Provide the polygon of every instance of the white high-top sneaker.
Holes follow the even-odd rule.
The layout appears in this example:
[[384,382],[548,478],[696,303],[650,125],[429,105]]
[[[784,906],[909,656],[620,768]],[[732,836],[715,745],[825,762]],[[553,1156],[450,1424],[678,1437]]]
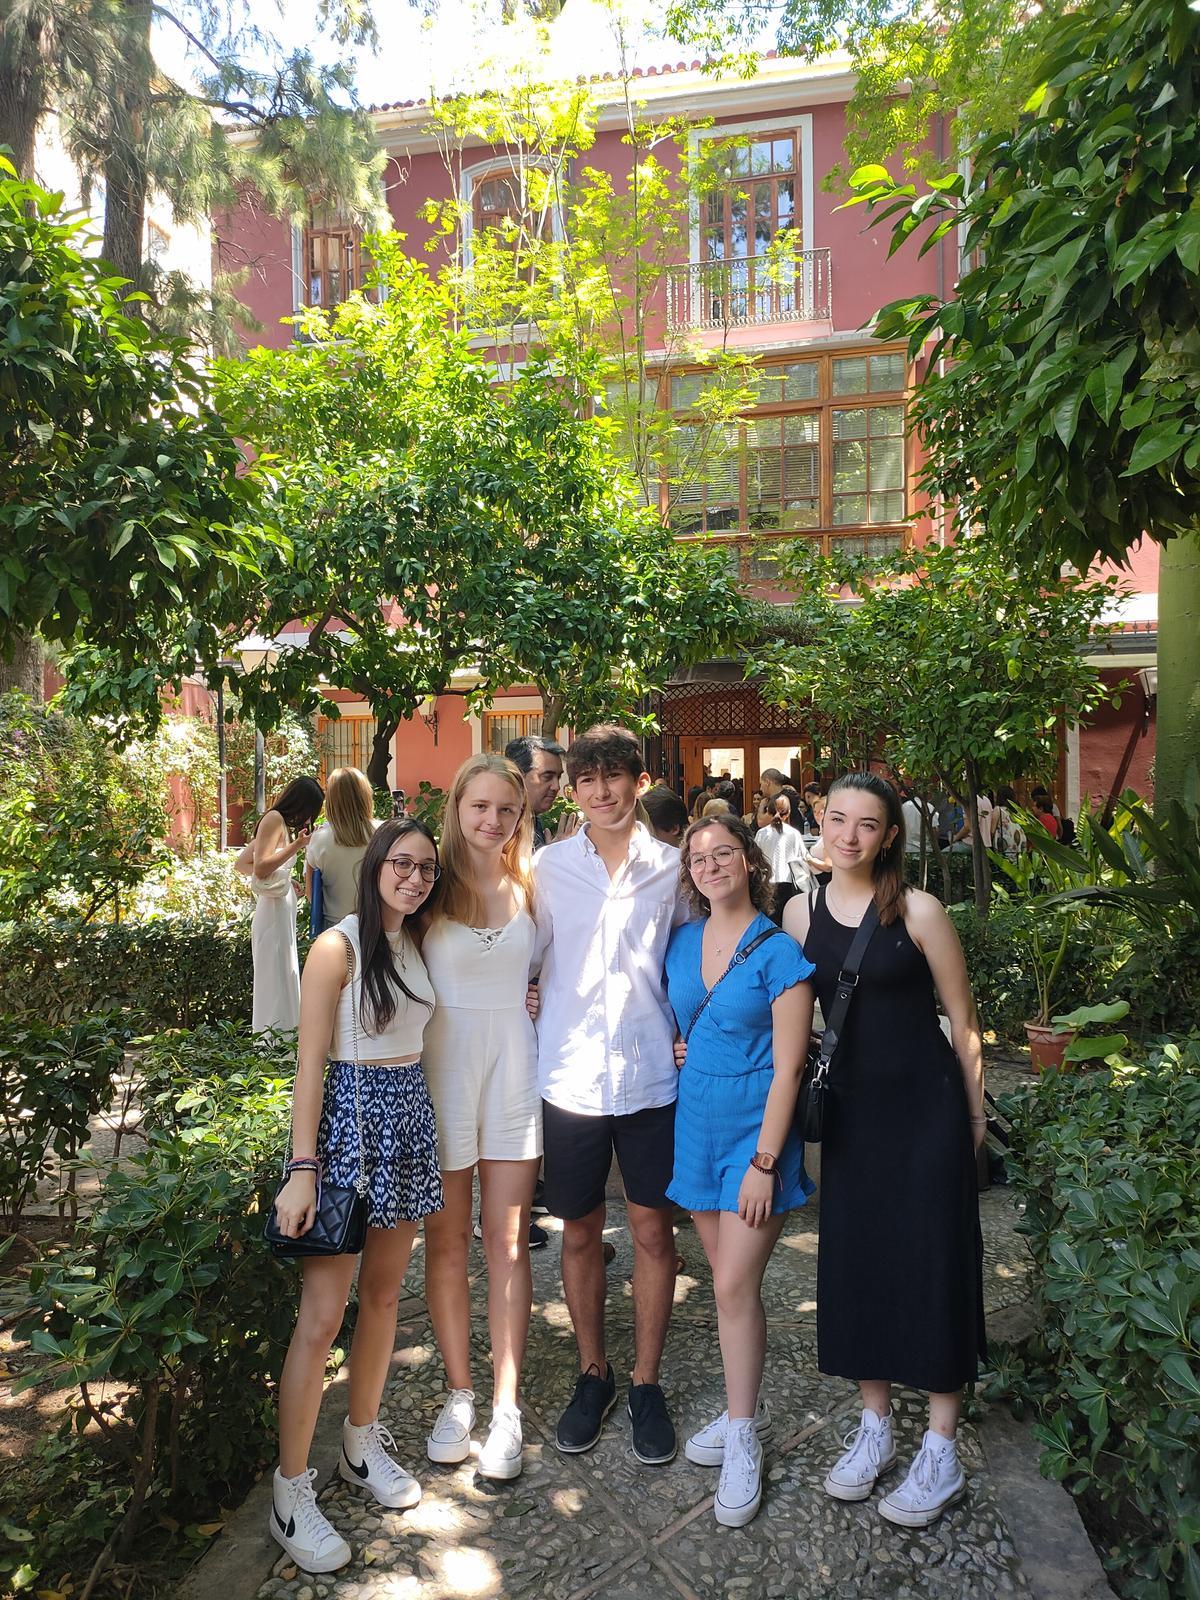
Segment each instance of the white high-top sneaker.
[[714,1503],[715,1520],[723,1526],[740,1527],[752,1520],[761,1504],[763,1449],[751,1419],[727,1426],[723,1461],[719,1483]]
[[915,1458],[904,1481],[880,1501],[880,1514],[892,1523],[911,1528],[924,1528],[935,1522],[949,1506],[965,1495],[966,1481],[953,1441],[927,1430],[921,1449]]
[[387,1454],[386,1447],[395,1448],[395,1442],[390,1432],[377,1421],[361,1427],[353,1427],[347,1419],[344,1423],[339,1472],[345,1481],[368,1490],[380,1504],[393,1509],[408,1509],[419,1503],[422,1491],[419,1483]]
[[844,1437],[843,1442],[848,1448],[825,1478],[824,1488],[829,1495],[842,1501],[859,1501],[867,1499],[873,1491],[877,1479],[893,1467],[897,1458],[890,1414],[882,1418],[869,1409],[864,1409],[858,1429]]
[[521,1415],[518,1408],[510,1406],[500,1406],[493,1409],[491,1425],[477,1462],[477,1471],[482,1477],[499,1480],[509,1480],[518,1477],[523,1467],[523,1445]]
[[317,1505],[313,1484],[317,1474],[315,1469],[310,1469],[296,1478],[285,1478],[276,1468],[273,1484],[273,1502],[269,1525],[271,1534],[298,1567],[310,1573],[326,1573],[340,1569],[351,1560],[352,1550],[328,1521]]
[[[719,1466],[723,1463],[728,1416],[727,1411],[694,1434],[686,1442],[684,1448],[685,1458],[696,1464],[706,1466]],[[766,1402],[760,1398],[755,1409],[754,1429],[759,1440],[764,1443],[771,1437],[772,1425]]]
[[473,1391],[468,1389],[452,1389],[441,1410],[427,1441],[427,1457],[436,1463],[453,1464],[466,1460],[470,1453],[471,1435],[476,1419]]

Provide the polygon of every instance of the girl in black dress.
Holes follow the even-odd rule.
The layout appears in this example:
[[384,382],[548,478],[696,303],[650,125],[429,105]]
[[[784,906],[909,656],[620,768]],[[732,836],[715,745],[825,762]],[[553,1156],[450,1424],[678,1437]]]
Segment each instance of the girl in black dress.
[[[833,1059],[821,1157],[817,1320],[819,1369],[859,1382],[863,1408],[860,1425],[824,1482],[830,1496],[863,1501],[897,1461],[890,1414],[890,1388],[894,1382],[929,1392],[929,1427],[905,1480],[880,1502],[882,1516],[906,1527],[926,1527],[965,1492],[965,1479],[954,1446],[963,1385],[974,1379],[985,1347],[975,1153],[985,1134],[981,1038],[963,955],[954,927],[936,898],[903,884],[904,830],[899,801],[890,784],[868,772],[838,778],[829,791],[822,838],[833,873],[814,895],[796,896],[785,910],[784,924],[816,967],[813,981],[825,1016],[857,926],[873,900],[880,920],[865,954],[839,1047]],[[952,1045],[940,1031],[938,999],[951,1022]]]

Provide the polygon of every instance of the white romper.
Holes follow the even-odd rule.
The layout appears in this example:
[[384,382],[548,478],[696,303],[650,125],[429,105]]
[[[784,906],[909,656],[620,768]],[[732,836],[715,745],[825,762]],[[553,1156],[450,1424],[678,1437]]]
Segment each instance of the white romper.
[[422,1061],[436,1117],[439,1157],[442,1171],[464,1170],[479,1160],[526,1160],[542,1155],[541,1103],[538,1086],[536,1033],[524,1005],[536,932],[532,916],[523,908],[502,929],[478,929],[437,916],[424,938],[421,952],[436,994],[436,1008],[424,1034]]

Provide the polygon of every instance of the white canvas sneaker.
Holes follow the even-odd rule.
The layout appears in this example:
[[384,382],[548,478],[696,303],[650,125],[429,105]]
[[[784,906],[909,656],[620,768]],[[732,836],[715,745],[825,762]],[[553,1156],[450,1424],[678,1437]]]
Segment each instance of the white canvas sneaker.
[[408,1509],[419,1503],[422,1493],[420,1484],[387,1454],[387,1447],[395,1449],[395,1442],[390,1432],[377,1421],[365,1427],[353,1427],[347,1419],[343,1426],[342,1450],[339,1465],[340,1476],[349,1483],[367,1489],[380,1504],[393,1509]]
[[927,1430],[920,1451],[914,1460],[904,1481],[880,1501],[879,1510],[884,1518],[897,1525],[914,1528],[924,1528],[936,1521],[948,1507],[964,1497],[966,1480],[953,1443]]
[[477,1471],[482,1477],[499,1480],[515,1479],[521,1473],[523,1465],[523,1448],[521,1414],[516,1407],[503,1406],[494,1408],[490,1428],[478,1458]]
[[466,1389],[452,1389],[437,1418],[426,1445],[428,1459],[437,1463],[454,1464],[466,1460],[470,1453],[471,1432],[476,1420],[473,1391]]
[[[684,1448],[685,1458],[696,1464],[706,1466],[719,1466],[723,1463],[728,1416],[727,1411],[694,1434],[686,1442]],[[760,1398],[756,1407],[754,1419],[754,1429],[760,1441],[764,1443],[771,1437],[772,1424],[766,1403]]]
[[269,1525],[271,1535],[299,1568],[311,1573],[326,1573],[338,1570],[351,1560],[351,1548],[328,1521],[317,1505],[313,1484],[317,1474],[313,1468],[296,1478],[285,1478],[276,1468],[273,1484],[273,1502]]
[[744,1421],[736,1426],[727,1426],[721,1475],[714,1503],[714,1515],[719,1525],[738,1528],[752,1521],[761,1504],[763,1448],[752,1422]]
[[858,1428],[844,1438],[843,1442],[848,1448],[826,1477],[824,1487],[829,1495],[842,1501],[859,1501],[867,1499],[873,1491],[877,1479],[893,1467],[897,1459],[890,1414],[882,1419],[869,1409],[864,1409]]

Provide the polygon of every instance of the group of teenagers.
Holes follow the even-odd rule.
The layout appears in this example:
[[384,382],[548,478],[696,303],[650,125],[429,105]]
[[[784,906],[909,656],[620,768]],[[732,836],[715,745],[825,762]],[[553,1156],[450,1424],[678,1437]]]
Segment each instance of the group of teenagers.
[[[686,1458],[719,1471],[713,1510],[719,1524],[743,1526],[758,1512],[771,1416],[761,1392],[766,1346],[762,1277],[789,1214],[813,1193],[795,1114],[817,1000],[828,1019],[855,938],[857,978],[832,1065],[821,1161],[816,1363],[822,1373],[859,1382],[862,1415],[823,1480],[831,1497],[865,1501],[898,1463],[889,1396],[894,1383],[929,1393],[929,1424],[915,1457],[878,1506],[892,1523],[925,1528],[965,1492],[955,1441],[961,1394],[985,1348],[975,1152],[984,1134],[981,1039],[961,950],[940,903],[903,883],[904,826],[895,789],[874,773],[848,773],[828,788],[822,836],[828,871],[774,920],[771,868],[748,823],[733,812],[691,820],[676,848],[638,819],[650,782],[637,738],[613,724],[581,734],[564,754],[579,819],[552,843],[533,849],[563,764],[556,750],[531,739],[520,763],[483,753],[462,764],[448,796],[440,843],[421,821],[406,817],[373,825],[360,861],[354,905],[314,941],[303,969],[290,1159],[274,1208],[281,1231],[298,1238],[313,1223],[320,1182],[351,1186],[366,1172],[368,1228],[361,1256],[305,1257],[298,1318],[279,1384],[280,1460],[273,1480],[271,1535],[305,1571],[336,1571],[352,1551],[318,1506],[309,1459],[327,1362],[357,1269],[358,1305],[338,1471],[387,1507],[412,1507],[422,1495],[378,1415],[393,1350],[398,1299],[418,1226],[423,1223],[426,1297],[446,1376],[446,1394],[425,1446],[433,1463],[467,1461],[477,1429],[467,1268],[477,1174],[491,1348],[491,1410],[475,1463],[482,1478],[514,1479],[522,1470],[521,1374],[533,1302],[527,1228],[541,1161],[546,1210],[562,1222],[562,1285],[578,1348],[579,1372],[554,1434],[560,1452],[590,1451],[621,1396],[605,1335],[605,1198],[614,1155],[622,1178],[633,1257],[634,1352],[625,1398],[633,1455],[651,1467],[674,1459],[677,1432],[660,1378],[676,1282],[675,1207],[689,1211],[712,1270],[727,1409],[685,1439]],[[305,829],[268,813],[268,870]]]

